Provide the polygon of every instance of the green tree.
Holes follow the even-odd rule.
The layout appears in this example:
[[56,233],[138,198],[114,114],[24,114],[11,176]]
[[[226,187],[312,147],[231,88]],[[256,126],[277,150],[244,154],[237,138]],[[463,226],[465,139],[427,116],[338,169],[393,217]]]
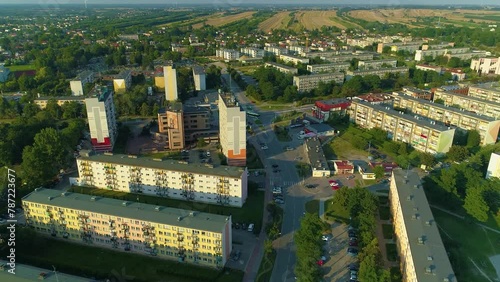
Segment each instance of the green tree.
[[200,137],[199,139],[198,137],[197,143],[197,147],[201,148],[207,146],[207,144],[204,139]]
[[49,113],[53,120],[54,119],[58,119],[61,117],[62,113],[61,107],[58,105],[56,100],[54,99],[49,99],[44,110],[45,111]]
[[436,160],[434,156],[435,155],[433,155],[429,153],[420,153],[419,157],[420,161],[421,164],[426,166],[427,167],[432,167],[436,164]]
[[377,268],[377,260],[375,256],[376,255],[369,255],[364,257],[360,264],[359,273],[359,280],[362,281],[378,281]]
[[159,109],[160,109],[159,105],[156,103],[154,103],[152,110],[152,115],[155,116],[159,113]]
[[149,116],[150,114],[150,109],[147,103],[145,102],[143,103],[142,104],[140,110],[141,116]]
[[481,138],[479,132],[476,130],[470,130],[468,131],[467,140],[467,148],[474,148],[479,146],[480,144]]
[[484,222],[488,220],[489,207],[485,200],[484,201],[483,193],[485,189],[481,182],[475,182],[471,187],[467,189],[466,195],[464,203],[464,207],[467,213],[479,221]]
[[378,165],[380,166],[375,166],[373,170],[373,171],[375,175],[376,179],[380,179],[384,177],[385,173],[385,169],[382,166]]
[[466,159],[469,155],[469,151],[466,147],[462,146],[457,146],[455,145],[450,148],[450,149],[446,154],[447,156],[451,161],[460,162]]
[[63,111],[62,118],[64,119],[68,119],[80,117],[82,109],[82,105],[74,101],[72,101],[70,102],[64,103],[61,107],[62,113]]
[[318,281],[321,275],[320,269],[316,263],[321,256],[322,250],[322,244],[320,239],[323,228],[323,224],[317,215],[307,213],[301,220],[301,225],[299,229],[295,234],[294,238],[297,248],[297,263],[295,269],[295,273],[299,281],[304,281],[311,282]]

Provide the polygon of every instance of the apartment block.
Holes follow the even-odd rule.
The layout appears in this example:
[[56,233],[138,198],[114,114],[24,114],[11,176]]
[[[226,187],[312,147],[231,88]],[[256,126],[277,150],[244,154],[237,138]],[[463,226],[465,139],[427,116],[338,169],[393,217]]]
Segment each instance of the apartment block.
[[[286,47],[289,51],[289,53],[296,54],[301,54],[305,52],[306,48],[307,47],[295,45],[290,45]],[[290,44],[295,44],[292,42],[290,42]]]
[[400,168],[393,170],[390,184],[389,199],[393,225],[400,259],[400,267],[404,282],[413,282],[417,281],[434,282],[457,282],[457,280],[450,262],[436,223],[428,202],[418,174],[414,171],[404,170]]
[[60,107],[61,106],[65,103],[74,102],[76,102],[80,104],[85,104],[85,97],[83,96],[61,96],[59,97],[41,97],[34,99],[34,103],[42,109],[42,110],[46,108],[48,101],[54,99],[57,103]]
[[322,64],[308,65],[306,69],[312,73],[335,72],[347,71],[351,65],[350,64],[349,62],[339,62],[341,63]]
[[323,122],[328,121],[332,113],[336,113],[340,115],[345,115],[349,106],[350,106],[351,100],[337,98],[336,99],[316,101],[312,109],[312,113],[313,117]]
[[469,87],[468,96],[474,97],[494,102],[499,103],[500,103],[500,84],[498,83],[485,83],[487,84],[483,84],[471,85]]
[[236,60],[240,57],[240,52],[237,51],[232,49],[219,49],[217,50],[216,51],[216,57],[222,58],[222,59],[231,61]]
[[500,120],[500,103],[490,101],[477,98],[476,97],[463,95],[452,92],[445,91],[438,89],[434,92],[434,101],[439,99],[444,101],[444,105],[449,106],[458,107],[465,110],[476,113],[480,115],[484,115],[495,119]]
[[90,71],[84,71],[79,74],[76,78],[70,81],[70,85],[71,93],[72,96],[80,96],[84,95],[84,86],[88,83],[92,83],[95,81],[94,72]]
[[500,153],[492,153],[490,157],[488,168],[487,167],[486,179],[488,179],[492,177],[500,178]]
[[182,103],[175,103],[167,109],[161,109],[158,115],[158,124],[160,133],[166,134],[166,138],[167,142],[165,147],[172,150],[180,150],[185,147],[184,132],[184,120],[183,107]]
[[355,58],[359,60],[363,60],[365,61],[369,60],[373,60],[373,54],[342,54],[344,55],[339,55],[331,56],[325,57],[327,56],[319,57],[323,60],[325,60],[331,63],[335,63],[346,62],[350,61]]
[[430,71],[434,71],[440,74],[443,74],[444,72],[444,68],[439,66],[433,66],[425,64],[417,64],[416,67],[417,70]]
[[433,93],[429,91],[426,90],[422,90],[414,87],[404,86],[406,87],[402,87],[402,92],[403,94],[411,96],[415,98],[423,99],[428,100],[432,100],[433,96]]
[[390,68],[396,68],[397,64],[397,60],[394,60],[388,59],[386,60],[377,60],[363,61],[359,61],[358,64],[358,69],[361,70],[371,69]]
[[115,155],[107,153],[98,155],[84,154],[77,159],[79,177],[77,184],[81,186],[88,186],[122,192],[139,193],[156,196],[214,204],[242,207],[247,197],[247,176],[245,168],[225,166],[216,166],[208,164],[197,164],[167,159],[165,160],[123,155]]
[[262,49],[251,47],[245,47],[240,49],[240,54],[248,56],[252,58],[260,58],[264,57],[265,51]]
[[417,50],[415,53],[415,61],[419,61],[424,60],[424,58],[429,56],[433,58],[433,59],[437,57],[438,56],[443,56],[449,54],[452,56],[454,56],[461,53],[468,53],[470,50],[470,48],[448,48],[444,49],[439,49],[421,50]]
[[172,66],[164,66],[163,69],[164,77],[165,97],[166,101],[175,101],[179,98],[178,97],[177,78],[176,71]]
[[232,241],[231,216],[218,215],[141,203],[124,201],[113,199],[41,188],[37,189],[21,199],[27,224],[40,234],[51,236],[72,242],[137,254],[157,257],[161,259],[169,260],[209,267],[220,268],[224,266],[228,259],[232,250]]
[[310,91],[318,87],[319,83],[322,82],[327,83],[334,82],[337,84],[343,84],[344,80],[344,73],[327,73],[323,74],[315,74],[311,75],[293,76],[293,85],[297,87],[298,91],[301,92]]
[[85,101],[88,121],[93,149],[98,152],[108,152],[112,150],[117,136],[117,131],[116,112],[113,99],[113,93],[108,87],[101,87],[96,90],[94,97],[86,98]]
[[454,42],[444,42],[446,43],[432,44],[426,44],[422,45],[422,50],[439,49],[443,49],[456,46]]
[[369,129],[374,128],[379,128],[387,132],[390,139],[407,143],[411,145],[417,150],[434,154],[448,152],[452,144],[455,132],[455,129],[450,128],[438,122],[430,120],[418,115],[407,115],[400,111],[395,111],[387,104],[371,104],[367,102],[353,100],[349,108],[350,120],[361,127]]
[[116,76],[113,80],[113,84],[115,93],[121,93],[126,91],[131,88],[132,82],[132,74],[131,70],[124,70]]
[[500,121],[493,118],[464,110],[435,103],[426,100],[418,99],[405,95],[399,95],[396,93],[392,95],[394,96],[394,108],[406,109],[415,114],[430,118],[443,123],[449,127],[457,127],[464,130],[477,130],[481,137],[481,145],[493,144],[496,143],[500,126]]
[[309,58],[303,58],[290,55],[286,55],[282,54],[278,58],[286,63],[291,62],[296,65],[299,63],[305,64],[309,64]]
[[220,93],[218,101],[219,111],[220,143],[222,150],[222,152],[227,159],[228,166],[246,166],[246,113],[240,107],[232,95]]
[[391,48],[391,51],[396,52],[400,50],[405,50],[413,53],[414,52],[420,48],[420,46],[425,42],[423,41],[404,41],[406,42],[386,43],[378,43],[377,49],[377,53],[383,53],[383,49],[387,46]]
[[195,66],[192,68],[194,81],[195,86],[195,90],[199,91],[206,90],[206,74],[204,69],[200,66]]
[[500,74],[500,57],[496,58],[490,58],[482,57],[484,58],[473,59],[471,60],[471,64],[470,68],[483,74]]
[[348,80],[355,76],[359,75],[360,76],[372,75],[376,75],[382,78],[384,76],[387,74],[398,74],[403,75],[408,74],[410,68],[406,67],[397,67],[395,68],[387,68],[373,69],[363,70],[347,71],[346,74],[346,80]]
[[458,58],[462,60],[470,60],[470,59],[479,57],[486,56],[488,52],[484,51],[473,51],[475,52],[471,52],[452,54],[446,54],[445,57],[447,57],[449,60],[451,57],[455,57]]
[[298,69],[296,68],[290,67],[286,65],[276,63],[272,62],[266,62],[265,65],[267,67],[271,67],[276,69],[283,73],[296,74],[298,73]]
[[285,55],[288,54],[288,49],[275,46],[265,46],[264,49],[266,53],[273,54],[276,56],[279,56],[283,54]]
[[331,176],[332,172],[330,169],[323,151],[320,140],[316,137],[307,139],[304,143],[305,145],[306,154],[308,158],[311,165],[312,173],[312,177],[327,177]]

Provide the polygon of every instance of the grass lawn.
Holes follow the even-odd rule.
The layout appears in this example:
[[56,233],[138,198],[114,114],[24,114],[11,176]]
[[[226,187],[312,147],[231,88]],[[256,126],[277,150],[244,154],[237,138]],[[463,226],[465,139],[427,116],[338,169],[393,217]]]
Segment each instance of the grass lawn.
[[349,224],[350,220],[350,216],[348,211],[337,205],[332,205],[333,201],[330,199],[331,200],[327,200],[323,203],[325,204],[324,210],[325,208],[325,219],[329,220],[333,220],[339,222],[347,224]]
[[260,169],[264,168],[264,167],[261,160],[254,146],[249,144],[247,146],[247,168],[250,169]]
[[11,72],[20,71],[34,70],[36,69],[34,65],[12,65],[10,66],[6,66]]
[[382,224],[382,227],[384,239],[393,239],[394,232],[393,230],[393,226],[389,224]]
[[306,212],[309,213],[313,214],[315,213],[319,214],[319,209],[320,201],[318,200],[312,200],[307,202],[306,201],[305,208]]
[[256,277],[256,282],[269,282],[271,277],[275,259],[276,259],[276,251],[272,250],[274,251],[269,254],[265,254],[261,262],[258,273]]
[[356,155],[357,156],[363,156],[367,157],[370,155],[367,151],[356,149],[350,142],[346,140],[341,137],[337,137],[339,138],[334,138],[330,144],[329,145],[331,148],[332,152],[337,158],[338,159],[352,159],[352,156]]
[[[56,267],[58,271],[86,277],[94,277],[98,279],[109,279],[113,281],[158,281],[181,282],[214,281],[223,282],[242,281],[243,275],[242,271],[231,270],[226,273],[219,270],[145,256],[117,251],[86,245],[76,244],[37,235],[30,229],[17,227],[16,234],[18,240],[24,238],[23,243],[16,247],[16,256],[19,262],[37,266],[48,269],[52,269],[52,265]],[[1,256],[5,255],[7,248],[3,248]],[[129,277],[125,279],[122,274]]]
[[380,206],[379,209],[379,215],[381,220],[389,220],[391,218],[390,209],[388,206]]
[[398,253],[396,244],[386,244],[386,248],[387,258],[389,261],[397,261],[398,257]]
[[251,182],[248,186],[248,197],[245,204],[242,208],[222,206],[203,203],[186,201],[139,194],[128,193],[95,188],[74,186],[69,190],[71,192],[87,194],[130,201],[170,207],[223,215],[232,215],[232,222],[253,223],[255,224],[256,235],[258,234],[262,227],[262,222],[264,203],[264,191],[258,191],[258,188],[256,184]]
[[488,257],[498,254],[500,254],[500,234],[485,230],[473,223],[469,223],[439,210],[433,209],[432,211],[439,228],[443,242],[449,255],[452,265],[458,281],[478,282],[483,281],[488,281],[477,269],[471,261],[471,258],[492,281],[498,281],[497,274]]

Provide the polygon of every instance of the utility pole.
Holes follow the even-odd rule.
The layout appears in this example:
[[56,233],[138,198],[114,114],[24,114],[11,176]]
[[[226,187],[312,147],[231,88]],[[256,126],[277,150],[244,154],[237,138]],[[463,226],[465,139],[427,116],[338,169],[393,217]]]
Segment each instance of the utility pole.
[[56,277],[56,281],[59,282],[58,277],[55,266],[52,265],[54,273]]

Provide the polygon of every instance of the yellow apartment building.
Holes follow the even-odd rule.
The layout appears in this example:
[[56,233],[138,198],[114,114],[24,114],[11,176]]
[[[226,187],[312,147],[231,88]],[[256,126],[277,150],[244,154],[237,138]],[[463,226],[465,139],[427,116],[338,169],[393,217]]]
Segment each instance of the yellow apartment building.
[[373,104],[362,101],[353,100],[349,108],[349,112],[351,121],[362,127],[370,129],[373,128],[379,128],[387,132],[390,139],[407,143],[411,145],[417,150],[434,154],[448,152],[452,145],[455,130],[449,128],[438,122],[416,115],[409,115],[393,110],[389,104]]
[[181,161],[154,159],[149,158],[123,155],[115,155],[108,153],[97,155],[82,151],[77,159],[79,178],[73,181],[75,185],[86,186],[131,193],[137,193],[161,197],[223,205],[242,207],[246,200],[248,183],[246,168],[226,166],[218,166],[207,164],[194,164]]
[[457,106],[468,111],[494,118],[500,120],[500,103],[492,101],[482,99],[472,96],[468,96],[455,93],[437,89],[434,94],[434,101],[440,99],[444,101],[444,105],[449,106]]
[[469,86],[468,96],[469,94],[469,96],[478,98],[498,103],[500,103],[500,85],[497,81],[496,83],[488,83]]
[[32,227],[39,233],[72,242],[113,249],[119,251],[128,252],[209,267],[223,267],[227,261],[232,249],[232,240],[231,217],[172,208],[164,207],[100,197],[41,188],[36,189],[22,199],[27,225]]
[[399,168],[393,170],[390,185],[389,198],[392,217],[396,239],[400,260],[400,267],[404,282],[457,282],[456,278],[443,243],[436,223],[430,208],[418,174],[413,171],[409,171]]
[[430,118],[443,123],[447,126],[452,127],[457,127],[464,130],[476,130],[479,132],[481,139],[481,145],[493,144],[496,143],[500,126],[500,120],[487,116],[448,106],[421,99],[414,98],[407,95],[400,95],[397,93],[393,93],[394,103],[394,108],[406,109],[415,114]]

